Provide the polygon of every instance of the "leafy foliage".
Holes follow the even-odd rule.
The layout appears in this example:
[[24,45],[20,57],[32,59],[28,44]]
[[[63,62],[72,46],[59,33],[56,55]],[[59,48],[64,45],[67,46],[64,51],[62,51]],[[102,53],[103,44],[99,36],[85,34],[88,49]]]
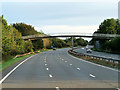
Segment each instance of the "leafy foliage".
[[[95,32],[94,33],[110,34],[120,34],[120,21],[117,19],[112,19],[114,18],[110,19],[107,19],[103,21],[99,27],[99,29]],[[105,40],[99,39],[95,39],[94,37],[91,41],[92,44],[95,44],[96,41],[99,41],[101,46],[101,50],[105,50],[109,52],[115,52],[120,53],[120,48],[119,50],[120,46],[119,48],[120,44],[120,37],[115,37],[117,38],[114,38],[110,40],[104,39]]]
[[[20,32],[17,32],[19,31],[12,26],[7,24],[7,21],[1,17],[0,18],[0,23],[2,23],[2,59],[5,60],[6,60],[12,55],[20,54],[30,51],[34,51],[32,49],[32,44],[30,42],[32,41],[26,42],[22,39],[22,36]],[[27,47],[27,51],[26,50]]]
[[29,25],[22,23],[15,23],[17,24],[13,24],[13,28],[14,26],[20,33],[21,31],[22,36],[32,35],[37,34],[43,34],[43,32],[38,32],[33,28],[35,27],[33,27],[30,25]]
[[[22,23],[15,23],[17,24],[13,24],[13,28],[14,26],[20,33],[21,31],[22,36],[32,35],[39,34],[45,34],[42,32],[38,32],[33,28],[35,27],[33,27],[30,25],[29,25]],[[32,47],[34,51],[38,50],[43,48],[43,41],[41,40],[34,40],[36,41],[33,40],[32,42],[33,46],[34,47]]]
[[[74,38],[73,37],[74,46],[86,46],[88,42],[85,40],[81,38],[76,38],[78,39]],[[64,41],[70,46],[71,46],[72,38],[68,38]]]
[[51,46],[58,48],[67,47],[67,45],[65,41],[57,38],[50,38],[52,39],[48,39],[50,40],[49,45],[48,47],[47,45],[47,48],[51,48]]

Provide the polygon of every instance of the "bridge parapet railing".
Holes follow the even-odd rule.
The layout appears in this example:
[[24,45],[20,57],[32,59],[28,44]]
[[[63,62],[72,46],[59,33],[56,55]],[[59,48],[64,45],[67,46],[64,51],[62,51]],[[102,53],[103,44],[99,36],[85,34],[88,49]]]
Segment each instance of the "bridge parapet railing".
[[73,32],[63,33],[65,32],[61,33],[63,32],[59,33],[49,33],[48,35],[54,36],[59,35],[59,36],[66,35],[74,35],[72,36],[77,35],[81,35],[88,36],[92,36],[94,34],[90,33],[83,33]]
[[93,34],[94,37],[107,37],[111,38],[120,36],[120,34]]
[[73,36],[84,36],[82,37],[90,36],[91,38],[91,36],[99,38],[103,38],[101,37],[106,38],[113,38],[119,36],[120,36],[120,34],[99,34],[85,33],[56,33],[58,34],[52,33],[54,34],[43,35],[45,34],[41,34],[31,35],[21,37],[24,39],[39,38],[44,37],[54,36],[58,37],[56,36],[60,37],[58,36],[68,36],[66,35],[70,36],[68,35]]
[[48,35],[37,34],[36,35],[32,35],[24,36],[21,38],[26,39],[37,38],[46,36]]

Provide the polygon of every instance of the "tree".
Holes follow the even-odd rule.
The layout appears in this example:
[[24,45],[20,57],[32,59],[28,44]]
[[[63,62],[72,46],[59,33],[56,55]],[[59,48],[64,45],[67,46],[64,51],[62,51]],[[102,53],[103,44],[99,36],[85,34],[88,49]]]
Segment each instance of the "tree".
[[[107,34],[120,34],[120,21],[117,19],[112,19],[114,18],[110,19],[107,19],[103,21],[99,27],[99,29],[95,32],[93,33]],[[95,42],[98,41],[99,41],[101,46],[101,50],[105,50],[111,52],[115,52],[113,51],[117,52],[115,51],[120,52],[120,50],[116,48],[120,48],[116,46],[119,46],[119,40],[120,38],[119,37],[115,38],[114,38],[110,40],[106,39],[102,40],[104,39],[97,39],[93,38],[91,41],[91,43],[95,45]]]
[[31,40],[27,40],[26,42],[25,40],[25,51],[26,53],[31,52],[33,52],[33,46]]
[[0,18],[0,23],[2,26],[1,31],[2,29],[2,60],[6,60],[12,56],[14,56],[18,54],[22,54],[28,52],[32,52],[33,50],[33,46],[31,41],[30,40],[25,42],[22,38],[22,36],[20,32],[15,28],[11,25],[8,25],[6,20],[1,17]]
[[33,28],[35,27],[33,27],[30,25],[29,25],[22,23],[15,23],[17,24],[13,24],[13,28],[14,26],[20,33],[21,31],[22,36],[32,35],[37,34],[45,34],[42,32],[38,32]]
[[37,39],[39,40],[34,40],[32,41],[33,45],[33,49],[34,51],[39,50],[43,48],[43,40],[41,39]]

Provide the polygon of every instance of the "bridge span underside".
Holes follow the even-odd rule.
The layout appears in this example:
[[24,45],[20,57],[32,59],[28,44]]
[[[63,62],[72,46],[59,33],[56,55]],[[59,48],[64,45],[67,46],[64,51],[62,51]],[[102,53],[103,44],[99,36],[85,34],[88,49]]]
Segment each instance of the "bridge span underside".
[[115,37],[120,36],[120,35],[112,34],[77,34],[79,35],[75,34],[77,35],[72,34],[68,35],[70,34],[56,35],[45,35],[39,34],[37,35],[33,35],[25,36],[21,37],[25,40],[33,40],[42,39],[43,40],[44,48],[46,48],[46,46],[47,46],[49,42],[49,38],[63,37],[80,37],[89,38],[102,39],[108,39],[108,40]]
[[30,40],[39,39],[46,38],[50,38],[63,37],[79,37],[90,38],[103,39],[108,39],[115,38],[113,36],[109,37],[111,36],[94,36],[80,35],[61,35],[47,36],[39,36],[31,35],[29,36],[23,36],[24,41],[25,40],[32,39]]

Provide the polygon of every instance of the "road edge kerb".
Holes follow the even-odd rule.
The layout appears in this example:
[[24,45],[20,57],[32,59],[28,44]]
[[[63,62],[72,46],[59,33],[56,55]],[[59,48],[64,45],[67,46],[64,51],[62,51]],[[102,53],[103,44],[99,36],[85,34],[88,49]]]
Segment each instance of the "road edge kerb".
[[32,55],[20,61],[15,64],[13,65],[15,66],[11,66],[11,67],[7,72],[6,70],[7,74],[6,72],[3,76],[3,72],[5,72],[5,71],[3,71],[2,73],[2,80],[1,78],[0,83],[1,85],[3,81],[8,77],[10,76],[8,75],[10,75],[20,66],[25,62],[31,58],[39,54],[34,54],[36,55]]
[[67,54],[72,57],[78,59],[76,60],[80,60],[84,62],[85,62],[98,66],[109,69],[115,71],[120,72],[120,70],[118,70],[114,68],[109,67],[99,64],[95,63],[85,60],[84,60],[81,58],[79,58],[71,54],[67,51]]

